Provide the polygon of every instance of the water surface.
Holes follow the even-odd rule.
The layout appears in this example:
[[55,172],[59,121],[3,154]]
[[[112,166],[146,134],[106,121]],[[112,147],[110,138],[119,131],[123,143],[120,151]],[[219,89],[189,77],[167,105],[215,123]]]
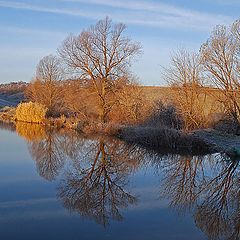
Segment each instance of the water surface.
[[225,158],[218,154],[210,156],[193,156],[163,155],[148,151],[135,146],[129,146],[118,140],[104,137],[87,137],[64,130],[45,129],[38,125],[18,124],[15,131],[14,127],[1,126],[0,137],[0,239],[9,239],[14,240],[25,239],[127,239],[131,240],[152,239],[238,239],[240,227],[239,163]]

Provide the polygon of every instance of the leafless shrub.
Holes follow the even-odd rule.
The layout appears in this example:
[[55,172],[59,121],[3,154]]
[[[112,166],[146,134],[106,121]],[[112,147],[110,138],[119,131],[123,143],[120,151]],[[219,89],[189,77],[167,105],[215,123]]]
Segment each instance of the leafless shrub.
[[143,122],[142,126],[150,127],[161,128],[165,127],[167,128],[182,129],[184,125],[184,123],[182,117],[177,111],[175,106],[171,105],[164,105],[162,101],[158,101],[154,106],[152,112],[148,118]]

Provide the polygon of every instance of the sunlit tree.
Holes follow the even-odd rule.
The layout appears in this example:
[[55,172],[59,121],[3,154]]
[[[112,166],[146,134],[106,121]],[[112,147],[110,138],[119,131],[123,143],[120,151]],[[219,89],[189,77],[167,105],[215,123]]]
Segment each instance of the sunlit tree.
[[114,24],[107,16],[106,18],[97,22],[96,25],[92,26],[86,30],[81,32],[78,36],[70,35],[63,43],[59,51],[59,53],[65,63],[78,78],[82,79],[86,79],[90,81],[93,87],[98,100],[99,117],[101,122],[106,122],[107,118],[107,115],[111,109],[114,103],[110,97],[114,92],[116,82],[124,77],[127,79],[132,61],[141,51],[141,47],[139,43],[134,42],[130,39],[124,36],[124,32],[127,27],[123,24]]

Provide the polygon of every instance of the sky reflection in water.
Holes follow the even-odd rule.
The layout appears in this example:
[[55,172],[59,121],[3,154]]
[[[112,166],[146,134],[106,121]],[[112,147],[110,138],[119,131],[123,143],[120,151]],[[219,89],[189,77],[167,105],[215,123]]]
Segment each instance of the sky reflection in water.
[[198,156],[161,155],[149,152],[136,146],[128,146],[118,140],[101,137],[88,139],[73,132],[48,130],[44,129],[40,126],[18,123],[16,128],[2,125],[0,132],[0,149],[1,153],[0,166],[0,239],[147,239],[238,239],[240,226],[239,183],[239,172],[238,161],[231,161],[219,155],[202,157]]

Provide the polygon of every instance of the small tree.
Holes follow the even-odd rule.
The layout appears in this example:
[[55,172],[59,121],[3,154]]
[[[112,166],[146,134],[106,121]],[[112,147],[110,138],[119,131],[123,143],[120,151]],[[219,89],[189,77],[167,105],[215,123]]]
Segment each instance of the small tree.
[[203,87],[202,69],[201,67],[199,55],[195,53],[190,53],[185,50],[181,50],[172,55],[171,60],[171,64],[169,68],[164,68],[163,75],[164,78],[172,89],[173,93],[173,99],[170,100],[176,105],[180,112],[183,116],[184,121],[186,130],[203,127],[206,125],[207,118],[206,105],[206,93]]
[[123,77],[128,75],[132,60],[135,57],[141,52],[141,47],[138,43],[134,42],[128,38],[123,36],[126,26],[122,24],[114,24],[107,16],[105,19],[101,20],[95,25],[84,31],[77,36],[70,35],[63,43],[62,47],[59,50],[60,55],[64,61],[73,72],[78,74],[80,79],[88,79],[91,83],[95,91],[99,104],[99,116],[101,122],[106,122],[106,118],[113,104],[109,99],[109,95],[114,91],[114,82]]
[[30,84],[26,91],[27,98],[32,101],[37,102],[44,105],[48,108],[48,115],[52,115],[61,109],[63,102],[63,93],[61,85],[61,79],[62,81],[64,76],[60,60],[56,56],[50,55],[43,58],[39,63],[37,67],[35,79]]

